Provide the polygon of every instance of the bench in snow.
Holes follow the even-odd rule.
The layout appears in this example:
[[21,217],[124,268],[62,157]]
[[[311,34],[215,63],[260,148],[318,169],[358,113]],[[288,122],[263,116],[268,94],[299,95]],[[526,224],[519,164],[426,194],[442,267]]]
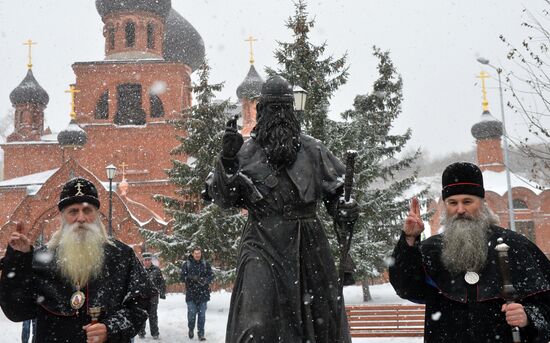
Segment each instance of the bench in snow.
[[422,337],[424,334],[425,305],[355,305],[353,306],[346,306],[346,310],[350,332],[352,337]]

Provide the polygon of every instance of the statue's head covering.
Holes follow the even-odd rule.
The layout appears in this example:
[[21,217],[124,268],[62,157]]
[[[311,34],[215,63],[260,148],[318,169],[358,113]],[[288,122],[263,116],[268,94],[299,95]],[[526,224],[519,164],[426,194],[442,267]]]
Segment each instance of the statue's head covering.
[[263,85],[261,90],[260,101],[265,102],[294,102],[294,98],[292,86],[288,81],[279,75],[275,75],[267,79]]

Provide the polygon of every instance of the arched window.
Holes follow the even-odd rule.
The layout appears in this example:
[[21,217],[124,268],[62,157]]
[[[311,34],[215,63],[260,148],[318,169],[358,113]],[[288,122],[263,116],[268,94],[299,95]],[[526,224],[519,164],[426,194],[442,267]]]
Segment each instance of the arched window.
[[164,110],[162,102],[160,98],[156,95],[151,94],[153,95],[150,95],[150,112],[151,110],[150,116],[154,118],[164,117]]
[[105,91],[100,97],[96,104],[95,113],[95,118],[98,119],[106,119],[109,117],[108,108],[108,104],[109,92]]
[[528,206],[526,202],[520,199],[513,199],[513,208],[516,209],[528,209]]
[[150,49],[154,49],[155,45],[155,39],[154,35],[155,31],[154,26],[152,23],[148,23],[150,24],[147,24],[147,48]]
[[132,22],[128,22],[125,27],[126,47],[134,47],[135,43],[135,24]]
[[134,84],[129,83],[125,84],[117,85],[117,101],[118,107],[114,117],[114,123],[118,125],[142,125],[146,124],[146,115],[142,107],[142,86],[139,84]]
[[113,26],[109,26],[107,29],[107,37],[108,47],[111,51],[112,50],[115,48],[115,30]]
[[517,233],[524,235],[526,237],[533,242],[536,243],[536,239],[534,222],[532,221],[516,221],[515,224],[516,229]]

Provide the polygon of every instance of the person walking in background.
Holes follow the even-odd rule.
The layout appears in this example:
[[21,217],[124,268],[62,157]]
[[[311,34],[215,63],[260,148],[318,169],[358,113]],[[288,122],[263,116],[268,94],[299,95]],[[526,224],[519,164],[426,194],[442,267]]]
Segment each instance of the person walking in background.
[[[148,310],[148,317],[151,336],[156,340],[159,339],[158,317],[157,313],[159,298],[166,299],[165,295],[166,287],[164,278],[160,269],[152,263],[152,254],[148,252],[144,252],[142,255],[144,266],[150,280],[157,290],[159,295],[151,298],[150,304]],[[140,329],[139,336],[140,338],[144,338],[146,333],[145,330],[145,321]]]
[[210,264],[202,257],[202,251],[200,247],[195,247],[188,259],[182,266],[181,281],[185,283],[186,289],[186,300],[188,311],[188,318],[189,338],[193,339],[194,335],[195,322],[198,316],[197,329],[198,336],[200,341],[205,341],[205,314],[207,307],[207,303],[210,299],[210,284],[214,278]]

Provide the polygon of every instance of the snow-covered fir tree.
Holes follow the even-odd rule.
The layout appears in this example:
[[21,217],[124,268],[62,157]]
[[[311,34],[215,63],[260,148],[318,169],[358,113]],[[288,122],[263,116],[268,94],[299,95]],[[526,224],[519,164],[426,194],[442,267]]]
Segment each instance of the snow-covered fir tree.
[[[163,202],[166,210],[173,218],[173,231],[165,232],[142,231],[148,245],[158,251],[165,264],[164,272],[172,282],[178,282],[181,265],[194,246],[200,246],[205,256],[212,261],[219,278],[231,278],[235,266],[239,235],[245,219],[243,215],[236,210],[223,210],[219,206],[202,202],[200,195],[204,188],[206,178],[211,171],[216,157],[221,149],[221,141],[229,111],[232,107],[229,101],[214,101],[214,94],[222,89],[223,84],[209,84],[210,68],[206,60],[198,70],[199,81],[192,88],[196,104],[184,111],[181,118],[172,122],[181,134],[177,137],[181,144],[172,150],[171,154],[175,157],[172,161],[173,165],[168,174],[170,181],[177,186],[177,194],[173,196],[157,195],[156,199]],[[188,156],[186,163],[177,159],[178,156]]]
[[270,75],[278,74],[284,77],[293,85],[303,87],[308,93],[308,98],[301,120],[303,132],[325,142],[328,109],[330,99],[336,90],[347,81],[348,69],[346,65],[347,55],[337,58],[324,56],[327,48],[326,42],[316,45],[311,42],[309,36],[310,31],[314,28],[315,20],[308,18],[307,5],[306,0],[298,0],[295,4],[295,14],[287,20],[286,25],[293,33],[293,42],[278,42],[278,47],[275,52],[275,57],[279,65],[277,69],[267,68],[266,72]]
[[411,187],[416,177],[416,172],[411,170],[408,177],[395,178],[396,172],[411,168],[414,161],[419,155],[419,151],[399,159],[395,156],[401,152],[411,136],[410,129],[401,135],[390,132],[394,122],[401,112],[402,92],[402,80],[395,68],[389,54],[375,47],[373,54],[378,60],[378,68],[379,76],[368,94],[356,96],[352,109],[343,113],[342,118],[346,121],[330,123],[329,146],[335,154],[343,159],[346,150],[350,149],[358,151],[355,166],[355,180],[352,196],[360,205],[361,215],[355,226],[351,254],[356,264],[356,279],[361,279],[363,283],[365,300],[369,300],[368,279],[378,275],[388,267],[386,261],[401,230],[403,216],[406,212],[409,199],[404,198],[404,193]]

